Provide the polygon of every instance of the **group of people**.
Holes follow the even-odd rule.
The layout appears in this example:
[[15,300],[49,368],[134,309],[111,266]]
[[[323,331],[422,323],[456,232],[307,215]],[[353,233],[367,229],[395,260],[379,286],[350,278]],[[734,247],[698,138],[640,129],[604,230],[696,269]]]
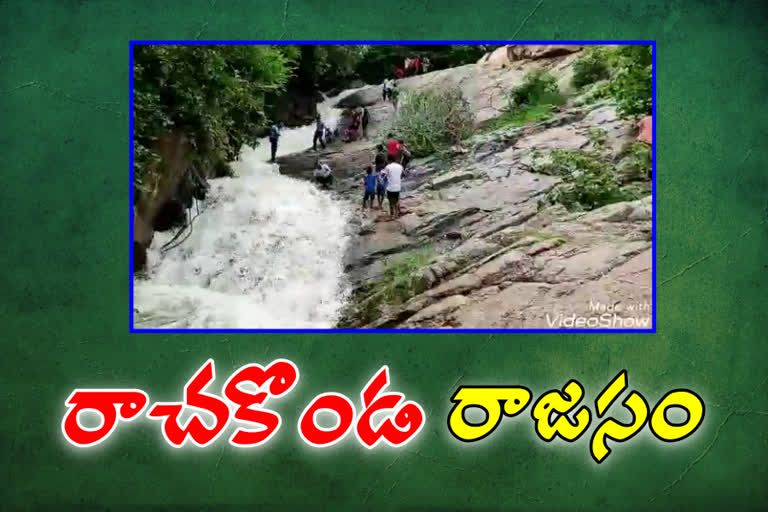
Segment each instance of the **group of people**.
[[[385,195],[388,202],[390,217],[395,219],[400,217],[400,196],[402,189],[402,178],[412,158],[412,154],[402,139],[397,139],[393,133],[388,133],[386,144],[378,144],[373,164],[365,167],[363,209],[373,210],[375,198],[382,211]],[[361,136],[367,139],[367,129],[370,119],[368,108],[360,107],[344,113],[350,120],[342,138],[346,143],[357,139]],[[318,141],[323,149],[332,138],[339,135],[338,130],[333,133],[323,121],[318,113],[315,118],[315,127],[312,145],[313,150],[317,151]],[[320,186],[327,189],[332,187],[334,180],[331,167],[326,160],[319,158],[315,162],[313,177]],[[396,81],[392,79],[385,79],[383,86],[383,99],[392,101],[396,108],[399,93]],[[271,125],[269,136],[271,147],[271,162],[275,162],[276,152],[282,123],[276,122]],[[408,62],[410,69],[423,70],[428,61],[423,63],[416,58]]]
[[370,120],[370,116],[367,107],[360,107],[350,111],[346,111],[345,114],[350,120],[349,124],[345,132],[344,142],[351,142],[359,139],[362,134],[363,138],[367,139],[367,128]]
[[[317,151],[318,141],[324,150],[334,137],[338,135],[338,130],[335,134],[323,121],[321,115],[317,114],[315,118],[315,129],[313,137],[312,146],[313,150]],[[282,122],[275,122],[270,126],[269,138],[271,149],[271,155],[270,162],[275,163],[276,154],[282,126]],[[362,124],[363,133],[366,134],[367,125],[369,119],[367,109],[364,109],[358,116],[358,126]]]
[[402,178],[406,168],[412,157],[411,153],[401,139],[397,139],[390,132],[386,145],[378,144],[373,166],[367,166],[364,178],[364,186],[363,209],[367,208],[372,210],[375,197],[378,202],[378,207],[383,210],[383,204],[385,193],[387,198],[391,218],[398,218],[400,214],[400,195],[402,188]]
[[399,91],[397,83],[394,79],[386,78],[382,84],[382,97],[384,101],[388,100],[392,102],[396,109],[399,95]]
[[411,76],[422,73],[427,73],[431,66],[431,64],[428,57],[420,58],[419,56],[405,57],[405,59],[402,67],[396,67],[395,72],[395,77],[399,79],[404,77]]

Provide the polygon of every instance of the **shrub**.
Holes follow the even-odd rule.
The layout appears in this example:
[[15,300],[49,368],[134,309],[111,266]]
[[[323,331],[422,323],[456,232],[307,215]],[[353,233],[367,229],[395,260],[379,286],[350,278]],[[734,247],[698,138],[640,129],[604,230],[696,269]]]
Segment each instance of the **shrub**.
[[652,159],[651,148],[643,142],[635,142],[630,145],[629,149],[617,166],[617,173],[622,183],[626,183],[639,180],[650,179],[652,172]]
[[411,92],[403,97],[391,130],[404,140],[415,156],[425,156],[459,142],[471,134],[474,121],[474,116],[460,89],[456,87],[446,89],[430,90]]
[[536,122],[542,121],[550,118],[552,114],[552,105],[536,105],[529,108],[505,111],[501,116],[489,120],[485,125],[483,131],[491,131],[503,128],[517,127]]
[[561,204],[571,211],[590,210],[612,203],[629,200],[636,199],[636,195],[622,189],[618,180],[614,175],[611,163],[598,152],[589,152],[577,150],[554,150],[551,154],[551,162],[538,168],[537,172],[562,176],[562,183],[549,192],[542,204]]
[[435,252],[430,248],[424,248],[415,251],[401,258],[390,260],[386,266],[380,281],[379,292],[386,303],[391,304],[401,304],[426,289],[421,270],[432,258]]
[[608,80],[598,84],[591,90],[587,89],[584,100],[587,104],[610,97],[616,101],[621,117],[628,118],[652,113],[652,47],[648,45],[625,45],[615,50],[600,48],[589,49],[583,56],[574,63],[573,86],[584,87],[601,80]]
[[522,84],[516,87],[511,91],[510,98],[510,106],[509,110],[519,109],[536,105],[558,105],[563,103],[563,99],[554,76],[544,70],[539,69],[531,72],[526,75]]
[[610,94],[616,99],[620,113],[624,118],[648,114],[652,113],[652,47],[648,45],[627,45],[620,48],[617,53],[616,75],[611,79]]
[[551,74],[543,70],[535,70],[526,75],[522,84],[512,89],[507,98],[508,103],[502,114],[485,124],[484,131],[491,131],[503,128],[521,126],[551,118],[553,106],[564,104],[564,99],[559,91],[556,80]]
[[337,327],[342,328],[355,327],[367,324],[375,320],[380,316],[385,305],[397,305],[402,304],[427,289],[427,282],[422,273],[424,266],[434,257],[434,250],[430,247],[425,247],[402,256],[391,258],[387,263],[381,276],[376,282],[364,289],[357,291],[354,303],[343,312]]
[[574,87],[581,88],[589,84],[608,78],[610,74],[610,70],[607,51],[604,47],[591,47],[584,51],[583,55],[576,60],[573,65],[573,73],[572,83]]
[[607,142],[607,134],[606,130],[598,127],[593,127],[588,130],[588,137],[594,148],[601,150],[604,148]]

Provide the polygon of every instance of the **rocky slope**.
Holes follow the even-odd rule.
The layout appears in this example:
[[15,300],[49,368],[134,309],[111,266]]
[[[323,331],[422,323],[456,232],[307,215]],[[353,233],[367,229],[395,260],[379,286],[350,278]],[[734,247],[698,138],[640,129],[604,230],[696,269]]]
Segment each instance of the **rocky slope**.
[[[561,206],[540,207],[540,199],[561,181],[559,177],[536,173],[533,159],[554,149],[590,149],[595,143],[589,135],[595,127],[605,131],[605,149],[617,160],[626,147],[636,139],[636,128],[619,118],[613,105],[606,103],[577,106],[578,101],[568,104],[547,121],[477,135],[447,158],[435,157],[414,161],[403,185],[403,217],[393,222],[382,211],[361,212],[350,227],[354,234],[346,260],[347,274],[356,294],[339,325],[378,328],[556,328],[569,327],[650,328],[652,289],[652,198],[613,204],[585,213],[570,213]],[[478,124],[499,115],[503,96],[531,70],[540,66],[549,69],[567,90],[578,48],[555,48],[553,57],[543,49],[542,56],[501,49],[506,56],[487,56],[478,63],[401,80],[402,90],[458,84],[471,104]],[[345,98],[342,106],[368,105],[372,116],[370,140],[332,146],[324,154],[337,175],[336,193],[343,200],[362,202],[361,169],[372,161],[373,147],[384,134],[394,113],[391,105],[380,102],[378,87],[369,87]],[[316,154],[312,151],[280,158],[282,173],[309,178]],[[400,282],[395,301],[386,284],[394,279]],[[408,277],[395,277],[392,269],[407,268]]]

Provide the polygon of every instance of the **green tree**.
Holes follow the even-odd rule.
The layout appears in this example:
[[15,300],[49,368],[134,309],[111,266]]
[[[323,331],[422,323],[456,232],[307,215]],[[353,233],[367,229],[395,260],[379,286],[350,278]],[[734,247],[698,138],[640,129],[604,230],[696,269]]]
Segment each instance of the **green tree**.
[[580,88],[603,79],[607,79],[610,75],[610,66],[608,57],[608,53],[604,47],[598,46],[591,46],[586,49],[583,54],[573,63],[573,74],[572,83],[574,87]]
[[321,90],[327,90],[345,87],[356,77],[356,68],[367,52],[370,47],[369,45],[317,45],[315,52],[316,58],[316,69],[317,83]]
[[548,72],[542,69],[536,69],[526,74],[523,83],[512,89],[509,98],[510,104],[509,109],[512,110],[531,107],[537,105],[558,105],[563,103],[563,99],[559,91],[556,78]]
[[631,117],[650,114],[652,110],[652,47],[648,45],[627,45],[619,48],[617,56],[616,72],[609,85],[609,92],[617,101],[620,114],[624,117]]
[[253,144],[266,123],[264,112],[264,99],[266,93],[282,90],[290,77],[297,58],[296,46],[241,45],[140,45],[135,47],[134,60],[134,184],[139,190],[150,192],[154,189],[159,171],[159,157],[154,151],[157,138],[163,134],[178,133],[186,136],[194,149],[193,159],[198,167],[226,165],[222,162],[233,159],[243,143]]

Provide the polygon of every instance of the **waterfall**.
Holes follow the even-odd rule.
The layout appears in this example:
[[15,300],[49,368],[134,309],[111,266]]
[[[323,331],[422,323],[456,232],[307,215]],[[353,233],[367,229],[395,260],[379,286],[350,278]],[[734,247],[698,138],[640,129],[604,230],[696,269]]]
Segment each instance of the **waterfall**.
[[[210,190],[193,223],[191,233],[181,244],[164,253],[159,249],[174,236],[173,232],[157,233],[149,250],[146,278],[134,278],[134,327],[141,328],[329,328],[334,325],[348,292],[345,286],[342,261],[348,242],[347,226],[352,208],[309,182],[280,175],[277,164],[269,164],[270,141],[263,139],[255,148],[243,147],[237,160],[231,165],[238,177],[209,180]],[[298,128],[282,130],[277,156],[303,151],[311,146],[314,124]],[[331,107],[340,97],[326,100],[317,108],[330,128],[336,127],[341,112]],[[345,91],[342,96],[355,91]]]

